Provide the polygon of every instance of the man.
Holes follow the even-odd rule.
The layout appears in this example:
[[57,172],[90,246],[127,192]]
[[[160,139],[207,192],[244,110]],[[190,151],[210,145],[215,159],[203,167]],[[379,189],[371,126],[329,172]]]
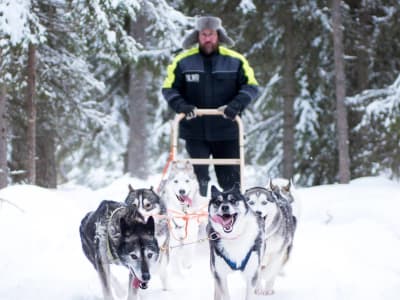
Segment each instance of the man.
[[[185,119],[181,121],[179,135],[186,141],[186,150],[192,158],[209,158],[211,154],[213,158],[239,158],[238,128],[235,119],[258,94],[258,85],[253,72],[247,61],[241,54],[220,45],[225,44],[230,47],[235,43],[227,35],[218,17],[205,16],[197,19],[196,28],[183,40],[183,48],[188,49],[178,55],[168,67],[168,73],[163,85],[162,93],[171,108],[176,112],[185,114]],[[215,170],[219,185],[225,190],[231,188],[236,182],[240,182],[240,169],[238,165],[216,165]],[[210,179],[208,165],[195,165],[194,168],[200,187],[201,196],[206,196]],[[224,116],[208,116],[196,117],[197,108],[212,109],[217,108],[223,112]]]

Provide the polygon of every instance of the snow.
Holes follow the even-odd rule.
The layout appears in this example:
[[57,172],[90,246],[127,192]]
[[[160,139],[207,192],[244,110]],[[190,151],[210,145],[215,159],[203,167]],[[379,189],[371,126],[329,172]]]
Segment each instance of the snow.
[[[355,179],[348,185],[337,184],[297,189],[298,200],[301,204],[301,213],[291,258],[285,269],[284,275],[277,279],[275,288],[276,292],[274,296],[254,297],[255,299],[338,300],[348,299],[355,300],[398,300],[400,295],[400,183],[377,177]],[[54,299],[87,300],[102,299],[100,286],[96,273],[82,252],[78,230],[80,221],[87,212],[96,208],[101,200],[110,199],[123,201],[128,191],[128,182],[137,188],[141,187],[158,186],[159,175],[145,181],[124,177],[101,189],[91,190],[81,186],[65,185],[55,190],[46,189],[28,185],[16,185],[0,190],[0,235],[1,239],[0,256],[0,300],[28,299],[33,300]],[[198,258],[186,276],[177,275],[172,269],[170,291],[162,291],[159,276],[154,276],[150,283],[150,287],[141,294],[147,299],[175,299],[212,299],[213,284],[208,261],[208,244],[196,244]],[[238,273],[228,279],[233,300],[244,299],[244,285]],[[126,283],[127,271],[119,267],[112,267],[118,277]]]
[[10,41],[12,45],[16,45],[25,38],[23,37],[28,34],[27,31],[27,24],[29,16],[29,12],[30,2],[25,0],[5,0],[0,2],[0,12],[3,12],[0,15],[0,30],[3,31],[10,36]]

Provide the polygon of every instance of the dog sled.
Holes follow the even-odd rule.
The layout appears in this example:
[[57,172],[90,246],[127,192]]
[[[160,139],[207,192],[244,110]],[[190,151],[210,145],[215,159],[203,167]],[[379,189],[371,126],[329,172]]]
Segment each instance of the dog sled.
[[[245,164],[244,155],[244,134],[242,121],[240,117],[236,115],[235,121],[238,127],[239,153],[239,157],[235,158],[190,158],[187,154],[183,154],[179,146],[179,123],[185,118],[185,114],[181,113],[176,115],[171,124],[170,151],[169,156],[166,164],[163,169],[160,183],[157,192],[161,193],[166,190],[167,182],[173,170],[170,166],[177,165],[186,166],[188,162],[191,165],[239,165],[240,173],[240,184],[241,190],[243,193],[244,179],[244,168]],[[168,208],[168,220],[171,229],[171,222],[177,219],[184,223],[184,238],[180,240],[181,242],[186,241],[183,245],[188,245],[200,242],[208,239],[208,237],[191,242],[187,241],[189,222],[195,222],[200,224],[206,221],[208,216],[207,210],[208,202],[199,206],[193,205],[189,211]],[[223,117],[223,112],[216,109],[199,109],[196,111],[197,117],[207,116],[218,116]],[[179,241],[179,239],[172,234],[175,240]],[[178,194],[174,196],[179,199]]]
[[[176,115],[174,119],[172,124],[171,141],[171,145],[170,162],[182,162],[187,161],[194,165],[239,165],[240,171],[240,182],[241,190],[243,193],[244,179],[244,169],[245,165],[244,152],[244,133],[242,119],[238,116],[235,117],[235,121],[238,126],[239,154],[239,158],[178,158],[179,156],[178,142],[179,136],[179,124],[185,117],[185,113],[181,113]],[[196,113],[198,117],[205,116],[218,115],[223,117],[223,112],[217,109],[197,109]]]

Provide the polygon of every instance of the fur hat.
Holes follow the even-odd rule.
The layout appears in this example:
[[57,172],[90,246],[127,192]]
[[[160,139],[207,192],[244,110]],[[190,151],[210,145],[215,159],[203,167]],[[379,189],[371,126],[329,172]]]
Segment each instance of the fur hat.
[[182,46],[184,49],[188,49],[194,45],[198,43],[198,36],[199,32],[205,29],[211,29],[217,31],[219,36],[219,42],[227,45],[228,46],[233,46],[234,42],[227,34],[225,30],[222,26],[222,22],[220,18],[216,17],[208,16],[203,17],[199,17],[196,22],[196,26],[194,30],[185,37],[183,41]]

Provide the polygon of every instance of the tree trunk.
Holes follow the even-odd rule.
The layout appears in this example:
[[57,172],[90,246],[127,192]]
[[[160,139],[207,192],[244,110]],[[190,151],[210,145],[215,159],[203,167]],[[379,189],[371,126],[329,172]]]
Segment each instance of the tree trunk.
[[294,171],[294,131],[295,121],[294,110],[295,88],[295,52],[295,46],[294,44],[295,38],[293,30],[293,23],[291,15],[289,13],[285,19],[285,31],[283,39],[285,52],[283,72],[283,95],[284,99],[283,106],[283,149],[283,178],[292,178]]
[[[4,74],[0,72],[0,189],[6,187],[8,184],[8,178],[7,155],[7,131],[8,127],[7,122],[7,108],[6,87],[5,82],[3,82],[4,78]],[[0,49],[0,66],[1,64],[1,56],[2,58],[1,47]]]
[[350,166],[349,151],[348,130],[347,109],[345,104],[346,90],[346,82],[344,68],[344,58],[343,37],[341,16],[340,7],[340,0],[333,0],[332,15],[333,29],[334,51],[335,73],[336,97],[336,113],[337,135],[338,142],[339,164],[339,179],[340,183],[348,183],[350,180]]
[[[129,96],[129,131],[128,154],[128,171],[130,175],[145,180],[148,175],[147,165],[148,153],[147,144],[148,134],[146,129],[148,121],[147,109],[148,103],[147,88],[148,76],[144,62],[139,62],[134,65],[132,64],[130,68],[128,98]],[[136,41],[140,42],[144,47],[146,42],[145,38],[146,18],[142,15],[138,15],[136,21],[130,23],[130,35],[134,37]]]
[[37,158],[36,175],[36,184],[43,187],[50,188],[57,188],[57,178],[56,159],[55,154],[56,150],[55,141],[55,130],[38,129],[38,133],[36,141]]
[[[56,136],[54,116],[56,115],[53,103],[42,94],[37,96],[37,113],[36,120],[37,124],[36,129],[36,184],[43,187],[50,188],[56,188],[57,186],[56,146]],[[47,28],[47,32],[57,32],[56,25],[57,19],[56,4],[44,2],[39,4],[41,11],[46,14],[44,24]],[[57,48],[56,41],[53,37],[53,35],[49,35],[47,39],[47,43],[49,47],[55,49]]]
[[28,63],[27,72],[28,76],[26,100],[28,120],[27,135],[27,165],[26,169],[28,173],[28,181],[31,185],[36,183],[36,161],[35,163],[36,155],[36,107],[35,98],[36,76],[36,47],[30,42],[28,52]]

